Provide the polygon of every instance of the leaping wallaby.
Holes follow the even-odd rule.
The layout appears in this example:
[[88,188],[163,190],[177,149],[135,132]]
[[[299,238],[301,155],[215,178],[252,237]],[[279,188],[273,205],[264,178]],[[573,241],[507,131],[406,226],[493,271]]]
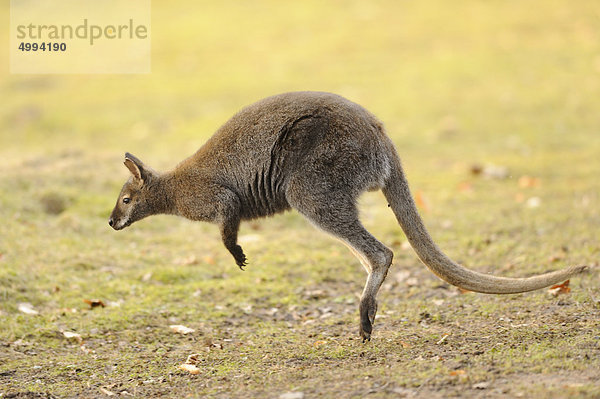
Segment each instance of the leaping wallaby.
[[370,338],[377,308],[376,295],[386,276],[393,257],[393,252],[370,234],[359,221],[356,203],[360,194],[368,190],[382,190],[408,240],[423,263],[436,275],[449,283],[470,291],[494,294],[518,293],[539,289],[562,281],[584,270],[587,266],[577,266],[528,278],[497,277],[469,270],[449,259],[436,245],[426,229],[414,203],[395,148],[380,122],[364,108],[338,95],[320,92],[293,92],[266,98],[241,110],[226,123],[194,154],[166,173],[157,173],[131,154],[125,153],[125,165],[132,175],[122,188],[108,224],[116,230],[120,230],[145,217],[155,214],[174,214],[193,220],[213,222],[219,225],[223,242],[241,269],[246,265],[246,255],[236,242],[240,221],[267,216],[294,208],[315,225],[338,238],[348,246],[366,269],[368,276],[360,301],[360,334],[364,341]]

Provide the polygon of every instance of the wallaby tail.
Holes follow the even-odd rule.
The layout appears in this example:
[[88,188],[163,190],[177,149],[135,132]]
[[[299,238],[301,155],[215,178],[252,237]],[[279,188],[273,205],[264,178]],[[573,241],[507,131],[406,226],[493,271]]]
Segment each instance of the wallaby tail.
[[445,255],[434,242],[424,225],[419,215],[401,166],[400,161],[394,151],[395,157],[390,175],[386,182],[383,192],[408,240],[422,262],[436,275],[447,282],[464,289],[481,293],[498,294],[504,294],[524,292],[540,289],[564,281],[573,275],[584,271],[588,266],[575,266],[552,272],[527,278],[514,278],[498,277],[473,271],[458,264]]

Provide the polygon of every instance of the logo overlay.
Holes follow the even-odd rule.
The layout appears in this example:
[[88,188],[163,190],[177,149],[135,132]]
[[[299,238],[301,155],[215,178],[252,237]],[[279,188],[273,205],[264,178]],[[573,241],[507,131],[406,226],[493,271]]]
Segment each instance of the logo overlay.
[[151,0],[10,0],[10,72],[27,74],[114,73],[149,73],[151,61]]

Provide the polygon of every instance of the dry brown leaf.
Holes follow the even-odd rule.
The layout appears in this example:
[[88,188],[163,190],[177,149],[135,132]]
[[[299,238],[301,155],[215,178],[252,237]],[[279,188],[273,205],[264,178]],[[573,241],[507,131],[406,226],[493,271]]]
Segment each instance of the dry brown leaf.
[[570,280],[567,280],[561,284],[554,285],[548,289],[548,291],[551,295],[556,296],[560,294],[566,294],[570,293],[571,290],[569,286]]
[[184,364],[179,365],[179,369],[186,371],[191,374],[194,375],[196,375],[200,373],[200,369],[195,365],[186,363]]
[[521,188],[530,188],[539,186],[540,182],[538,178],[535,178],[530,176],[524,175],[525,176],[521,176],[518,180],[518,186]]
[[565,258],[565,254],[563,253],[555,253],[549,257],[549,261],[552,262],[556,262],[561,260]]
[[327,343],[326,341],[322,340],[318,340],[313,343],[313,345],[316,347],[320,347],[318,346],[326,345]]
[[102,300],[98,299],[83,299],[83,302],[89,305],[91,309],[92,308],[95,308],[99,306],[104,308],[106,306]]
[[80,334],[68,331],[62,331],[63,336],[68,339],[73,339],[81,343],[83,340]]
[[411,344],[407,342],[403,341],[400,341],[401,346],[406,349],[410,348],[411,346]]
[[483,171],[483,167],[479,164],[472,164],[470,168],[470,173],[474,175],[480,175]]
[[196,364],[199,362],[200,354],[196,353],[189,355],[187,359],[186,360],[185,364]]
[[424,212],[428,212],[430,208],[427,200],[425,196],[421,190],[416,190],[415,195],[415,201],[418,207],[420,207]]
[[454,370],[449,373],[450,376],[454,376],[465,375],[466,373],[466,371],[461,369],[457,369],[459,370]]
[[117,394],[108,390],[104,388],[100,387],[99,389],[101,393],[102,392],[105,395],[109,396],[113,396],[117,395]]
[[198,261],[195,255],[191,254],[193,255],[188,256],[188,257],[176,259],[174,263],[177,265],[187,266],[192,265],[198,264]]
[[471,193],[473,192],[473,188],[471,184],[468,182],[461,182],[458,186],[458,191],[462,193]]
[[173,332],[185,335],[191,333],[195,332],[195,329],[190,328],[182,325],[170,325],[169,327]]
[[215,258],[213,256],[207,255],[202,258],[204,264],[214,265],[216,262],[215,263]]
[[516,193],[514,199],[515,197],[515,202],[519,203],[523,203],[525,200],[525,195],[522,193]]

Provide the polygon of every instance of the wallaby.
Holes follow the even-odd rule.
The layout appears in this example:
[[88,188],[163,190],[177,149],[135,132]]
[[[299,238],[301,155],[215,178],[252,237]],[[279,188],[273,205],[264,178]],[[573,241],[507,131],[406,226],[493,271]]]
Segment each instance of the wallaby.
[[269,97],[242,109],[220,128],[197,152],[166,173],[157,173],[127,152],[124,163],[132,175],[122,188],[108,224],[116,230],[120,230],[145,217],[155,214],[174,214],[194,220],[218,223],[223,242],[241,269],[246,265],[246,256],[236,240],[241,221],[268,216],[294,208],[316,226],[338,238],[349,247],[365,268],[368,276],[360,301],[360,334],[363,341],[370,340],[377,307],[376,296],[392,262],[393,253],[365,229],[359,220],[356,200],[362,192],[381,189],[409,242],[422,262],[436,275],[450,284],[475,292],[495,294],[519,293],[539,289],[562,281],[584,270],[587,266],[577,266],[527,278],[512,278],[498,277],[469,270],[451,260],[436,245],[426,229],[419,215],[393,143],[386,135],[382,123],[361,106],[337,95],[321,92],[292,92]]

